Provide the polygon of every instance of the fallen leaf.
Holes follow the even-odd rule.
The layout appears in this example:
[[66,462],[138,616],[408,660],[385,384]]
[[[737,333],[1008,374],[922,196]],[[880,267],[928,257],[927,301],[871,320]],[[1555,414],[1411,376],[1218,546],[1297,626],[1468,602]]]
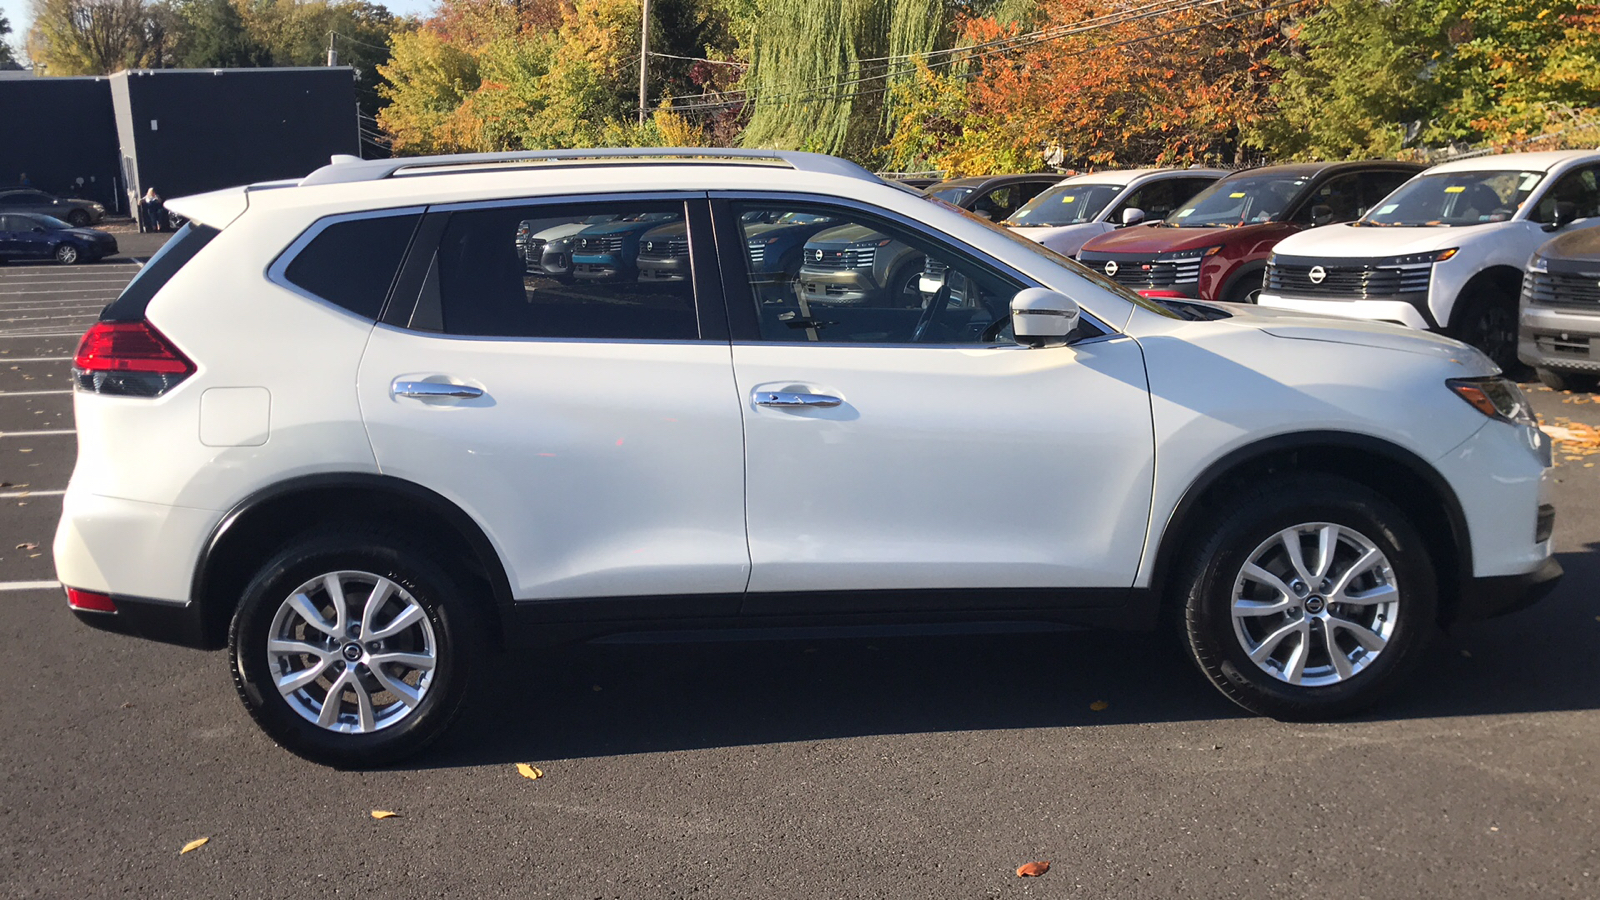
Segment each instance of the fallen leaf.
[[19,448],[18,452],[23,453],[30,453],[34,451],[30,448]]
[[1016,870],[1017,877],[1038,877],[1048,872],[1050,865],[1050,861],[1036,861],[1025,864]]
[[185,844],[180,851],[180,855],[185,854],[204,845],[209,841],[209,837],[200,837]]
[[372,818],[380,820],[398,816],[398,814],[392,811],[382,810],[372,810],[370,814]]
[[526,763],[517,763],[516,767],[519,773],[524,777],[530,779],[539,779],[545,774],[539,769]]
[[1493,832],[1497,832],[1501,829],[1495,826],[1490,826],[1489,831]]
[[1090,709],[1094,711],[1102,711],[1108,708],[1108,703],[1102,700],[1098,700],[1090,703]]
[[24,550],[32,550],[37,548],[38,544],[34,542],[25,542],[17,544],[15,549]]
[[129,709],[134,707],[134,704],[131,702],[123,702],[119,708],[124,709]]

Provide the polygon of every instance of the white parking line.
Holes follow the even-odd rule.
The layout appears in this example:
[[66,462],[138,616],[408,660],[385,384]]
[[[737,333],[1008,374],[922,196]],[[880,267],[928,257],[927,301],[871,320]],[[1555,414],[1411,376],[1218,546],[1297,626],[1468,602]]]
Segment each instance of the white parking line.
[[37,332],[13,331],[8,333],[0,333],[0,338],[46,337],[82,337],[83,331],[55,332]]
[[44,362],[71,361],[76,358],[73,356],[57,356],[53,357],[0,358],[0,362],[9,362],[13,363],[24,362]]
[[52,496],[63,496],[66,490],[48,490],[28,491],[28,490],[5,492],[0,492],[0,498],[18,498]]
[[33,307],[9,308],[0,307],[0,314],[30,313],[47,312],[51,313],[68,314],[74,313],[81,314],[86,310],[91,314],[97,314],[105,305],[97,302],[88,304],[78,304],[63,306]]
[[0,582],[0,591],[21,591],[54,589],[60,587],[60,583],[56,581],[19,581],[15,582]]
[[105,289],[89,288],[77,289],[79,290],[65,289],[57,289],[38,291],[16,292],[16,296],[34,295],[41,294],[67,294],[86,293],[97,290],[103,291]]
[[[66,390],[18,391],[14,392],[0,391],[0,398],[13,397],[25,397],[73,394],[73,390]],[[0,361],[3,361],[3,357],[0,357]]]
[[0,432],[0,438],[25,437],[75,435],[75,429],[59,429],[57,430],[41,430]]

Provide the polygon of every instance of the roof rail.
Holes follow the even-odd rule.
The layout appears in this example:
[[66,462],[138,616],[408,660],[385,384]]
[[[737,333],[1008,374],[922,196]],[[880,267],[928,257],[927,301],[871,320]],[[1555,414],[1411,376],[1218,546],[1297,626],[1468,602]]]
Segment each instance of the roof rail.
[[301,186],[372,181],[399,176],[453,174],[525,163],[534,164],[544,163],[578,165],[608,163],[656,164],[661,162],[766,165],[785,165],[796,170],[878,181],[878,177],[852,162],[828,155],[802,152],[728,148],[596,148],[586,149],[530,151],[406,157],[378,160],[360,160],[344,155],[335,155],[329,164],[314,171],[298,182]]

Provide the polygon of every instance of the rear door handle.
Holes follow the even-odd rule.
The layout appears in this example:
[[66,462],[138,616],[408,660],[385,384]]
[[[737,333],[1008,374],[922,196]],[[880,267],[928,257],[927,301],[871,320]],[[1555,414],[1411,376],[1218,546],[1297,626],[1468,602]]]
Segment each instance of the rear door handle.
[[828,408],[840,406],[843,402],[841,398],[829,395],[791,392],[758,391],[755,395],[756,404],[762,406],[785,408],[809,407],[814,408]]
[[485,393],[482,389],[471,386],[437,382],[405,381],[395,381],[392,386],[392,394],[397,397],[406,397],[424,399],[450,398],[469,399],[481,397]]

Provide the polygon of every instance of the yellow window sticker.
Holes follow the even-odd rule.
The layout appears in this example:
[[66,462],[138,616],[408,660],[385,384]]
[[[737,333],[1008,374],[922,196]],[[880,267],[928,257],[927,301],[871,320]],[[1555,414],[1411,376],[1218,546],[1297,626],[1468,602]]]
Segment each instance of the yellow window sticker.
[[1445,189],[1445,193],[1450,194],[1463,193],[1466,187],[1463,186],[1450,186]]
[[1234,192],[1229,195],[1230,199],[1235,199],[1247,197],[1245,192]]

